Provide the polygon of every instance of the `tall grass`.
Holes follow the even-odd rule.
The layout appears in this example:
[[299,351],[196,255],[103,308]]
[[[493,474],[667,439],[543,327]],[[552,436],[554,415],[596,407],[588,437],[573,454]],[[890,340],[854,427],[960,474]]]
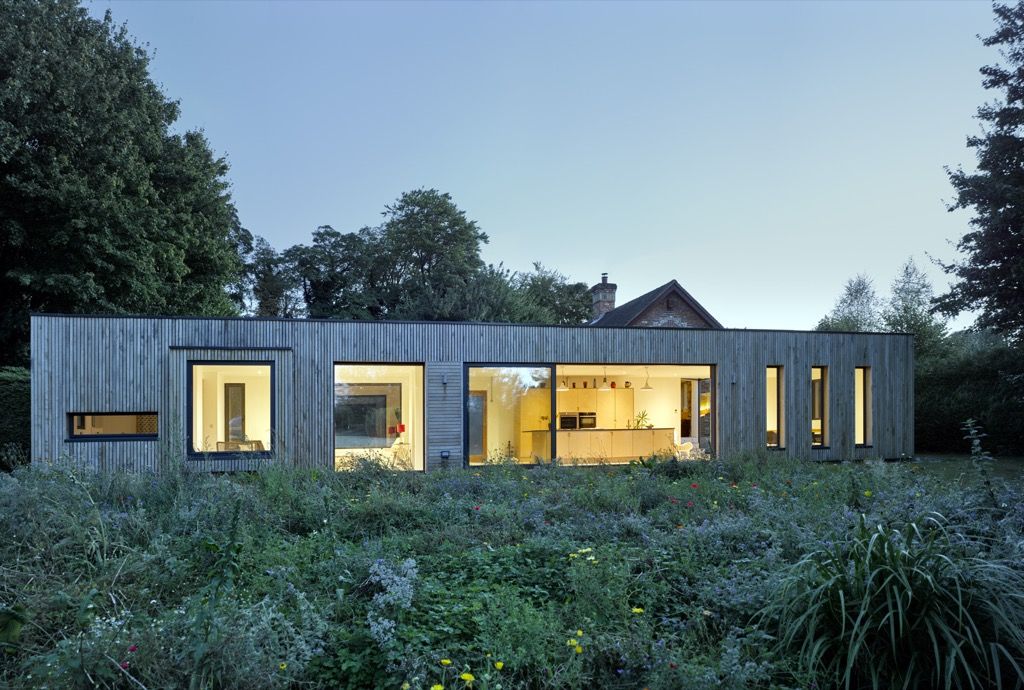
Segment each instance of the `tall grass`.
[[793,565],[781,581],[779,597],[761,614],[779,630],[779,649],[784,653],[795,653],[802,670],[828,685],[849,689],[872,688],[999,688],[1024,686],[1024,582],[1020,563],[986,557],[987,544],[951,533],[940,515],[899,528],[869,524],[862,515],[858,527],[848,540],[809,554]]

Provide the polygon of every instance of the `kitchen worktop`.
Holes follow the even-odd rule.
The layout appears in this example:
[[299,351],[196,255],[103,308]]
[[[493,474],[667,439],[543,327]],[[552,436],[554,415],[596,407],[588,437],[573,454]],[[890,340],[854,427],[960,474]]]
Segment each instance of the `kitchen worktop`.
[[620,432],[627,431],[631,432],[636,431],[675,431],[675,429],[671,427],[646,427],[642,428],[604,428],[582,429],[558,429],[558,433],[569,432],[575,432],[579,431],[584,432]]

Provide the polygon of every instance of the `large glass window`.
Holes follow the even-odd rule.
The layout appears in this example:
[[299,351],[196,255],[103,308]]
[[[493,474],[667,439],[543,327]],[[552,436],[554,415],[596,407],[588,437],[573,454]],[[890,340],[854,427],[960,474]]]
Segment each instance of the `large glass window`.
[[359,365],[339,364],[334,366],[334,463],[337,470],[350,468],[354,462],[362,458],[374,459],[396,469],[424,470],[423,417],[423,365]]
[[158,430],[157,419],[157,413],[153,412],[145,413],[116,413],[68,414],[69,437],[74,438],[87,439],[101,437],[121,437],[156,438]]
[[705,365],[590,365],[569,364],[556,366],[556,454],[563,461],[580,464],[615,464],[656,455],[696,456],[699,450],[710,452],[713,444],[712,399],[713,367]]
[[829,445],[828,432],[828,367],[811,367],[811,427],[812,447],[824,447]]
[[266,452],[271,450],[273,422],[272,415],[272,365],[268,363],[233,363],[192,363],[191,418],[191,435],[190,448],[193,453],[207,453],[228,452],[233,453]]
[[870,446],[872,442],[871,415],[872,404],[871,375],[870,367],[855,367],[855,446]]
[[784,411],[783,366],[768,366],[766,370],[766,445],[770,448],[784,448]]
[[533,463],[551,459],[551,368],[545,367],[470,366],[468,370],[468,384],[466,406],[468,464],[477,465],[490,461],[510,461],[524,463]]

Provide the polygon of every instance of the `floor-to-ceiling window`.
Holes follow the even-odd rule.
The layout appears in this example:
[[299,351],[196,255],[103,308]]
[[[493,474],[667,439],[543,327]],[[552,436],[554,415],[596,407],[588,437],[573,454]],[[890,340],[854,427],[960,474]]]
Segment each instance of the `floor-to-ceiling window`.
[[767,366],[766,371],[766,445],[770,448],[784,448],[783,366]]
[[271,451],[273,434],[272,374],[273,368],[270,363],[220,362],[191,362],[190,417],[190,452],[195,453],[258,453]]
[[361,364],[335,364],[334,371],[334,460],[336,469],[347,469],[360,459],[372,459],[397,469],[424,470],[423,417],[423,365]]
[[829,445],[828,412],[828,368],[823,366],[811,367],[811,431],[812,447],[825,447]]
[[474,465],[502,461],[533,463],[551,460],[551,368],[542,366],[469,366],[467,380],[466,421],[469,464]]
[[705,365],[602,365],[560,364],[556,366],[556,454],[562,461],[583,464],[623,463],[654,455],[695,456],[700,449],[710,453],[713,448],[713,367]]

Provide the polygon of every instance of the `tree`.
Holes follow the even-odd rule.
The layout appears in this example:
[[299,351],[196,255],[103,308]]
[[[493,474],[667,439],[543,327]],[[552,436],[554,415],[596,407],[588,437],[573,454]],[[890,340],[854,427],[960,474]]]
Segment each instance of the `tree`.
[[879,300],[875,292],[872,280],[864,274],[859,274],[846,282],[842,293],[831,312],[820,320],[815,329],[821,331],[840,331],[861,332],[878,331],[881,327]]
[[167,99],[148,75],[148,54],[129,39],[125,27],[115,27],[109,13],[101,20],[92,19],[74,0],[21,1],[0,0],[0,362],[26,362],[29,311],[224,315],[236,313],[242,263],[237,252],[252,241],[240,224],[228,190],[226,161],[213,155],[202,133],[173,134],[170,129],[180,113],[177,103]]
[[248,310],[253,316],[292,318],[301,317],[305,312],[299,282],[292,264],[272,247],[263,237],[255,238],[254,248],[247,263],[247,273],[251,294],[251,303]]
[[552,269],[545,268],[540,262],[535,262],[531,273],[518,274],[517,288],[523,292],[529,301],[543,309],[544,313],[539,323],[566,325],[580,325],[590,320],[591,316],[592,302],[587,284],[580,282],[571,283],[566,276]]
[[1024,166],[1020,165],[1024,156],[1024,1],[1012,6],[994,5],[997,24],[996,33],[983,40],[984,45],[998,47],[1007,64],[986,66],[981,69],[984,87],[1001,93],[999,98],[978,108],[977,117],[984,125],[984,134],[967,138],[967,146],[976,151],[977,171],[946,170],[956,192],[956,199],[949,210],[972,209],[971,230],[958,241],[957,248],[964,255],[959,261],[942,266],[959,280],[937,300],[936,306],[942,313],[953,315],[969,310],[979,309],[978,327],[995,329],[1018,342],[1024,341]]
[[488,237],[453,202],[450,195],[433,189],[427,190],[420,189],[405,193],[393,204],[386,206],[377,249],[385,254],[394,269],[395,302],[388,305],[388,318],[434,320],[466,320],[472,312],[474,296],[470,289],[474,278],[485,266],[479,254]]
[[318,318],[483,321],[520,323],[579,324],[589,319],[590,299],[586,284],[569,282],[564,275],[535,263],[533,272],[517,273],[500,265],[485,265],[480,252],[488,237],[459,209],[448,194],[423,189],[407,192],[384,210],[385,221],[378,227],[365,227],[354,233],[344,233],[323,225],[314,232],[311,245],[295,245],[279,255],[268,254],[269,247],[260,247],[262,285],[273,293],[273,298],[255,299],[256,304],[275,304],[282,289],[301,293],[307,315]]
[[882,325],[885,331],[914,334],[915,338],[915,352],[918,358],[933,354],[941,347],[946,334],[946,324],[932,312],[933,294],[932,286],[926,275],[920,271],[912,258],[908,258],[899,271],[891,286],[891,294],[881,313]]

